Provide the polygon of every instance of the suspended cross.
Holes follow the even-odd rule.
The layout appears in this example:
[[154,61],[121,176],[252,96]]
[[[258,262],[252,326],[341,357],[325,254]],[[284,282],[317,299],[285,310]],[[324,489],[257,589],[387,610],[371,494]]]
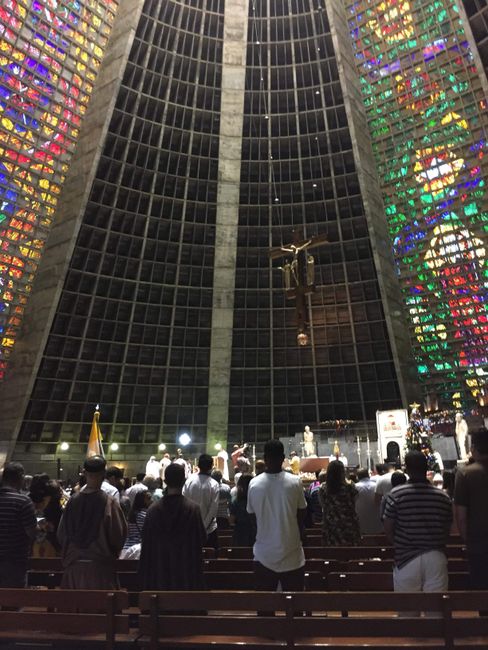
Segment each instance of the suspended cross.
[[293,242],[279,247],[275,247],[270,250],[270,259],[285,258],[282,269],[284,286],[287,299],[295,299],[295,312],[297,328],[297,342],[301,345],[307,345],[309,341],[309,316],[306,296],[315,292],[315,286],[314,269],[315,261],[309,250],[320,246],[328,241],[325,235],[318,235],[304,240],[302,231],[294,230],[293,235]]

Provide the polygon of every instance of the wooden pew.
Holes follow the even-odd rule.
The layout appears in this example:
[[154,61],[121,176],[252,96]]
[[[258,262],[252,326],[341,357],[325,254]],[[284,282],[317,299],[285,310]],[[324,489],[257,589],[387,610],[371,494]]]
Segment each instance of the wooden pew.
[[[340,563],[333,563],[332,566],[336,567],[340,564],[339,568],[330,569],[335,571],[350,572],[368,572],[368,573],[392,571],[393,569],[394,563],[393,559],[385,559],[381,560],[349,560],[348,562]],[[468,565],[466,559],[456,558],[448,559],[448,571],[453,572],[464,573],[468,572]]]
[[[304,547],[305,557],[308,559],[316,559],[344,561],[351,559],[388,558],[393,558],[393,547],[365,547],[361,546],[347,547],[328,547],[318,546],[316,547]],[[219,558],[234,559],[251,559],[253,555],[252,547],[225,547],[219,549]]]
[[447,602],[445,621],[446,650],[467,650],[476,647],[486,650],[488,646],[488,592],[474,591],[461,591],[457,592],[451,592],[446,596]]
[[[301,650],[326,646],[328,650],[345,649],[350,650],[387,648],[391,650],[399,648],[427,648],[438,650],[444,650],[444,602],[442,594],[357,593],[329,593],[294,593],[291,611],[295,612],[292,619],[293,647]],[[420,618],[398,617],[398,612],[408,612],[420,609],[438,613],[440,618]],[[309,615],[305,617],[301,616],[301,611],[306,611]]]
[[[204,571],[233,571],[238,572],[253,571],[254,565],[254,560],[250,558],[246,559],[220,558],[218,559],[204,560]],[[337,561],[317,559],[306,559],[305,570],[311,572],[315,572],[338,571],[343,569],[343,563]]]
[[120,591],[113,592],[80,590],[0,589],[0,641],[25,644],[37,642],[62,648],[94,646],[111,650],[121,643],[133,643],[135,637],[129,633],[129,616],[121,611],[128,608],[128,594]]
[[[322,647],[328,650],[376,650],[383,648],[390,650],[404,650],[411,647],[434,650],[466,650],[473,647],[486,649],[488,645],[488,617],[478,617],[478,611],[488,600],[488,592],[465,592],[457,594],[424,593],[290,592],[280,593],[254,592],[232,592],[142,592],[139,601],[141,611],[139,647],[154,650],[158,648],[204,648],[213,647],[228,650],[247,645],[265,649],[285,646],[289,649],[310,650]],[[407,613],[421,610],[427,614],[423,617],[412,616]]]
[[[347,591],[393,591],[393,571],[387,572],[374,572],[370,573],[364,572],[330,572],[325,578],[328,590]],[[469,575],[466,571],[465,573],[449,572],[449,591],[453,591],[466,590],[469,586]]]
[[[288,603],[284,593],[274,592],[232,592],[141,592],[139,600],[141,613],[139,617],[140,629],[139,647],[154,650],[158,648],[217,648],[221,650],[249,645],[259,649],[263,648],[290,647],[291,641],[290,619],[285,615]],[[266,612],[266,615],[258,616],[258,611]]]

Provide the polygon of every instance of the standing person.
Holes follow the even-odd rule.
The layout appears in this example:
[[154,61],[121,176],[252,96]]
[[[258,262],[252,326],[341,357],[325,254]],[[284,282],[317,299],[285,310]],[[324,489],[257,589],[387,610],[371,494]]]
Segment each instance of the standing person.
[[169,453],[164,453],[164,454],[160,461],[160,466],[159,475],[162,481],[164,487],[165,481],[165,471],[167,467],[171,464],[171,461]]
[[307,505],[309,515],[313,524],[320,524],[322,521],[322,507],[319,500],[319,493],[321,485],[326,481],[326,470],[323,469],[316,473],[317,479],[310,486],[306,495]]
[[409,451],[405,457],[406,472],[409,477],[408,482],[393,489],[387,497],[383,521],[386,535],[394,544],[395,563],[393,578],[395,591],[431,592],[448,590],[447,560],[444,550],[448,538],[452,517],[452,511],[450,499],[445,493],[432,485],[427,479],[427,458],[421,451]]
[[[405,473],[399,470],[396,470],[391,475],[391,488],[394,489],[394,488],[404,484],[407,482],[407,477]],[[380,517],[383,522],[384,511],[385,511],[387,499],[388,495],[384,495],[382,499],[380,506]]]
[[241,475],[248,474],[252,475],[251,466],[249,460],[244,456],[240,456],[237,460],[234,476],[234,483],[236,488],[237,483]]
[[249,484],[253,478],[250,474],[245,474],[240,477],[237,486],[237,493],[230,506],[231,522],[234,526],[232,546],[253,546],[256,539],[256,522],[255,517],[247,512],[247,505]]
[[106,469],[105,477],[101,486],[102,491],[111,496],[120,504],[120,493],[122,488],[123,476],[123,470],[116,466],[112,466]]
[[140,547],[143,527],[148,508],[151,504],[152,499],[149,490],[138,491],[135,496],[133,503],[128,516],[128,533],[122,551],[120,555],[120,559],[137,559],[140,554]]
[[24,588],[27,583],[27,570],[28,560],[31,544],[37,533],[37,524],[33,502],[27,495],[21,493],[24,476],[24,468],[20,463],[12,462],[5,465],[0,492],[0,588]]
[[179,464],[184,468],[185,474],[185,478],[188,479],[191,474],[191,467],[189,463],[184,458],[182,450],[179,447],[177,450],[177,454],[173,462],[177,464]]
[[207,533],[207,543],[218,551],[218,540],[216,516],[217,516],[219,501],[219,484],[210,475],[213,464],[213,460],[211,456],[207,454],[201,454],[198,460],[199,473],[193,474],[186,482],[183,488],[183,495],[187,497],[199,506],[201,513],[204,526]]
[[360,541],[359,521],[355,508],[355,500],[358,493],[354,484],[346,482],[344,464],[339,460],[334,460],[328,464],[325,482],[319,488],[319,500],[322,507],[322,541],[325,546],[343,545],[347,546],[358,545]]
[[300,479],[282,470],[282,465],[285,457],[283,444],[277,439],[266,442],[264,449],[265,472],[253,478],[249,485],[247,505],[247,512],[256,516],[257,534],[254,546],[254,565],[255,585],[257,590],[275,590],[280,582],[283,590],[301,591],[304,587],[304,568],[305,560],[301,537],[307,506]]
[[216,518],[217,524],[217,529],[227,529],[230,527],[229,520],[230,513],[229,508],[231,500],[231,490],[229,486],[223,482],[223,476],[221,470],[212,470],[211,477],[219,484],[219,498],[218,509]]
[[459,532],[467,547],[471,589],[480,590],[488,589],[488,510],[486,501],[488,493],[488,431],[483,428],[471,435],[472,455],[474,462],[464,467],[458,467],[455,480],[454,497],[454,504],[455,516]]
[[138,473],[136,476],[136,482],[125,490],[125,496],[128,497],[130,503],[130,507],[132,507],[134,502],[135,497],[137,493],[146,491],[149,489],[143,482],[146,475],[143,473]]
[[291,470],[293,474],[298,476],[300,473],[300,459],[298,455],[297,455],[295,451],[291,451],[290,455],[290,459],[289,463]]
[[115,561],[119,556],[127,535],[127,523],[118,501],[103,490],[102,484],[104,480],[106,463],[102,456],[92,456],[84,461],[84,469],[87,481],[85,488],[69,500],[58,528],[58,538],[62,546],[62,561],[65,568],[61,586],[70,589],[118,589],[118,584],[115,568]]
[[380,512],[382,500],[388,495],[392,488],[391,479],[392,475],[395,470],[394,464],[390,463],[388,464],[380,464],[376,466],[377,470],[379,469],[379,474],[376,480],[375,500],[379,512]]
[[222,469],[222,473],[223,479],[225,482],[229,482],[230,478],[229,471],[229,466],[228,459],[229,461],[229,456],[226,450],[221,448],[218,452],[217,457],[222,459],[223,468]]
[[357,492],[357,496],[355,502],[355,507],[359,522],[360,531],[361,535],[370,535],[383,533],[383,526],[379,514],[377,505],[375,499],[376,482],[371,479],[367,468],[359,468],[357,472],[358,481],[355,485]]
[[56,557],[60,555],[61,548],[57,539],[57,531],[63,510],[62,503],[64,500],[64,494],[62,489],[57,481],[51,480],[45,475],[43,476],[47,477],[39,482],[33,480],[30,493],[29,495],[34,504],[38,521],[44,519],[43,530],[36,538],[32,547],[31,553],[32,557]]
[[173,463],[166,468],[165,479],[168,493],[148,510],[142,533],[141,554],[139,566],[139,575],[141,590],[195,590],[204,588],[203,565],[203,546],[206,541],[206,533],[199,506],[182,495],[182,488],[185,482],[185,470],[180,464]]

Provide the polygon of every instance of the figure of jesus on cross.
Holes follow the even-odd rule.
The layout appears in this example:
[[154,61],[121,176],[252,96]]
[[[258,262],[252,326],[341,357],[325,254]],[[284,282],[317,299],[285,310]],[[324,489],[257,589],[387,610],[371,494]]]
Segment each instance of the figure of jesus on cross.
[[[306,297],[315,292],[315,259],[309,254],[308,249],[320,246],[328,240],[322,235],[304,239],[299,231],[293,231],[293,243],[271,249],[270,254],[271,259],[285,258],[283,266],[278,268],[282,269],[284,287],[287,298],[295,300],[295,311],[297,327],[297,342],[301,345],[307,345],[309,341],[309,315]],[[291,253],[291,258],[286,256]]]

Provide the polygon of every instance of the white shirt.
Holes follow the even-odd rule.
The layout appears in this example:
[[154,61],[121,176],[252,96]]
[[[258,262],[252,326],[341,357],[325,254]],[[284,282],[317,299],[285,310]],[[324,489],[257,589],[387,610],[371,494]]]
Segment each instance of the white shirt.
[[131,506],[133,505],[136,494],[139,492],[147,491],[148,490],[147,486],[140,482],[138,482],[133,485],[126,490],[125,494],[129,499]]
[[306,502],[301,480],[297,477],[287,472],[282,471],[276,474],[263,473],[252,479],[249,486],[247,506],[247,511],[256,516],[257,526],[257,534],[254,546],[254,559],[269,569],[276,572],[283,572],[297,569],[306,564],[297,519],[297,510],[306,508]]
[[120,495],[119,491],[116,487],[112,485],[105,479],[104,480],[101,486],[101,490],[113,497],[114,497],[118,504],[119,502],[120,504]]
[[188,478],[183,488],[183,495],[187,497],[198,505],[199,505],[204,526],[208,535],[214,531],[217,527],[216,518],[218,509],[219,497],[219,483],[208,475],[199,473]]
[[378,477],[376,481],[376,488],[375,492],[383,497],[390,493],[389,492],[392,490],[391,481],[392,472],[388,472],[388,473]]
[[164,457],[160,460],[159,466],[160,464],[159,474],[160,478],[164,481],[165,472],[167,467],[171,464],[171,462],[170,458]]
[[177,458],[173,461],[174,463],[182,465],[185,471],[185,476],[186,480],[189,477],[190,473],[190,469],[189,465],[185,459],[180,457],[178,458]]
[[152,478],[156,479],[160,477],[160,463],[156,460],[154,456],[152,456],[146,465],[146,476],[152,477]]
[[223,459],[223,467],[222,471],[223,479],[227,481],[229,481],[229,474],[228,457],[228,453],[224,450],[220,450],[216,456]]
[[355,500],[355,507],[359,521],[361,534],[378,534],[383,533],[383,526],[380,519],[378,507],[375,502],[376,481],[374,481],[369,478],[359,480],[355,485],[358,494]]

